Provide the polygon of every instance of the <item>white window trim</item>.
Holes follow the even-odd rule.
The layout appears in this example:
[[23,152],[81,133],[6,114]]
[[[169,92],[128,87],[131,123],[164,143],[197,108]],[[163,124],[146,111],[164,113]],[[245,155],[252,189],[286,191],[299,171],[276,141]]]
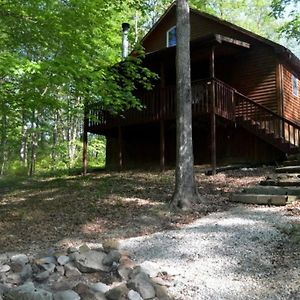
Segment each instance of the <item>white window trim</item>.
[[[172,26],[168,31],[167,29],[166,36],[166,43],[167,47],[171,47],[175,45],[170,46],[169,43],[169,32],[171,32],[175,27],[176,29],[176,26]],[[177,41],[176,42],[177,44]]]
[[[292,92],[293,96],[298,97],[299,97],[299,80],[293,73],[291,79],[292,83],[291,81],[292,85]],[[296,80],[296,85],[297,91],[295,95],[294,91],[294,84],[293,86],[294,82],[294,77]]]

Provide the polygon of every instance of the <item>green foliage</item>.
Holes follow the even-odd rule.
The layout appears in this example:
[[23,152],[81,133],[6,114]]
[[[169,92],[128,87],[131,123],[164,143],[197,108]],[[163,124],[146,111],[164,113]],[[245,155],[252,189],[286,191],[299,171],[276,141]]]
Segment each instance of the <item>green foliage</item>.
[[120,66],[121,23],[131,16],[134,1],[74,0],[42,0],[14,1],[2,0],[0,6],[0,141],[0,173],[13,172],[17,169],[27,168],[30,175],[37,169],[41,170],[66,167],[71,168],[79,162],[79,143],[82,132],[83,105],[95,103],[116,113],[133,106],[139,107],[138,100],[131,95],[137,85],[144,84],[148,88],[151,79],[154,75],[142,67],[140,56],[122,63],[123,74],[119,74],[117,68],[111,66]]
[[282,26],[280,31],[286,35],[291,38],[295,38],[298,42],[299,44],[300,40],[300,2],[297,0],[273,0],[272,5],[273,11],[273,15],[278,18],[283,18],[284,16],[287,20],[286,21]]

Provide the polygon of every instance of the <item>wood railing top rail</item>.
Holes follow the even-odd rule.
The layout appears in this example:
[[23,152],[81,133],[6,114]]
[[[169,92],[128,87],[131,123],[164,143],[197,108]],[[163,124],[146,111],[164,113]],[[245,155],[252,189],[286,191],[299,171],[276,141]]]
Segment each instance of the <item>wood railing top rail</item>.
[[294,127],[299,130],[300,130],[300,125],[274,112],[268,108],[258,103],[247,97],[239,92],[235,90],[235,94],[239,96],[245,100],[247,102],[256,107],[262,111],[266,112],[271,115],[277,119],[279,119],[284,122]]
[[[273,118],[291,126],[300,131],[300,125],[284,117],[264,106],[256,102],[239,92],[231,86],[216,78],[206,78],[198,80],[192,82],[192,87],[197,87],[198,85],[206,88],[206,93],[209,92],[208,87],[212,84],[217,84],[223,88],[234,93],[234,99],[235,107],[228,105],[223,105],[222,109],[234,110],[227,113],[233,113],[234,118],[238,112],[239,102],[244,101],[249,104],[249,107],[254,107],[257,111],[257,117],[260,113],[267,114]],[[157,88],[152,91],[149,91],[138,93],[137,96],[145,97],[146,104],[149,105],[152,100],[153,102],[153,107],[148,106],[148,109],[152,109],[155,114],[159,111],[161,113],[161,117],[166,114],[175,113],[173,107],[175,103],[176,86],[167,86],[163,88]],[[99,106],[97,107],[94,106],[89,108],[96,113],[102,110],[104,118],[108,120],[116,119],[113,123],[117,123],[117,119],[125,121],[125,119],[120,116],[114,115],[104,111]],[[148,118],[150,118],[149,112],[147,113],[144,109],[138,111],[133,114],[132,110],[129,110],[128,113],[124,111],[124,115],[128,114],[128,117],[141,118],[145,115]],[[172,108],[169,104],[171,110],[173,111],[168,112],[165,107],[162,107],[167,104],[160,99],[163,95],[168,95],[168,104],[171,100],[170,97],[172,97]],[[225,97],[224,99],[215,99],[218,100],[222,100],[222,102],[216,102],[216,104],[221,103],[223,104],[227,102],[232,100]],[[210,102],[206,94],[205,102],[207,106]],[[146,97],[152,94],[157,96],[158,98],[154,97],[153,99]],[[205,109],[211,109],[210,105]],[[222,97],[222,95],[215,95],[218,97]],[[161,104],[157,103],[158,99]],[[248,113],[246,112],[241,111],[241,113]],[[130,122],[129,118],[127,122]],[[158,106],[162,106],[159,108]],[[207,110],[204,112],[208,112]]]

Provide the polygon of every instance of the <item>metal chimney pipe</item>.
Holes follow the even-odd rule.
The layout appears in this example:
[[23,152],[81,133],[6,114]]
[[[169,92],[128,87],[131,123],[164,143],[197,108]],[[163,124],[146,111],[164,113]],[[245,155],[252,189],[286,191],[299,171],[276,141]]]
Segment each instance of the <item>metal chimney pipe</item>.
[[128,55],[128,50],[129,46],[128,39],[128,33],[130,26],[128,23],[122,23],[122,33],[123,31],[122,38],[122,58],[125,59]]

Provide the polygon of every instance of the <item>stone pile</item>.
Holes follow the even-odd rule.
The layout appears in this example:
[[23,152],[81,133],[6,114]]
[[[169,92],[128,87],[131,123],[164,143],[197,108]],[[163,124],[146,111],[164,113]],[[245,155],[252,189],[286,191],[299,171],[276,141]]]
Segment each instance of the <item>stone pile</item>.
[[167,289],[169,283],[162,278],[168,274],[161,272],[158,265],[152,262],[146,261],[139,265],[136,265],[127,251],[120,250],[118,242],[114,240],[110,240],[103,243],[102,248],[92,249],[85,244],[78,248],[70,248],[65,252],[54,252],[50,255],[38,258],[30,258],[24,254],[8,255],[6,254],[0,255],[0,300],[117,300],[145,300],[149,299],[162,300],[170,300]]

